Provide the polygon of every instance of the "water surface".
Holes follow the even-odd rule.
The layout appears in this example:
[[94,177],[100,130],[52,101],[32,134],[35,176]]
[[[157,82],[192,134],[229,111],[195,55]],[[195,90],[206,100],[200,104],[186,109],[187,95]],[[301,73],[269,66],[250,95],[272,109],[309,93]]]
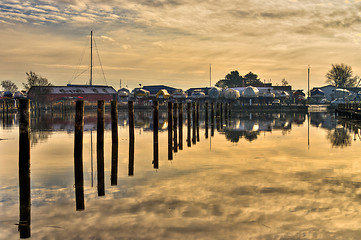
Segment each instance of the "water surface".
[[[206,125],[203,112],[200,116],[199,140],[187,147],[187,121],[184,113],[183,136],[183,149],[173,153],[173,160],[168,160],[167,112],[160,112],[159,137],[159,168],[155,169],[153,163],[153,137],[152,112],[136,112],[134,167],[133,175],[129,176],[129,146],[127,116],[126,112],[119,112],[118,129],[119,135],[117,185],[111,185],[112,153],[110,113],[106,113],[104,153],[104,180],[105,196],[99,196],[96,144],[96,114],[85,115],[83,155],[84,183],[84,210],[76,211],[74,168],[74,116],[48,115],[33,117],[31,127],[31,238],[36,239],[358,239],[361,234],[361,196],[360,131],[347,129],[330,113],[313,113],[309,116],[300,113],[278,114],[234,114],[229,121],[223,120],[221,125],[215,123],[213,135],[210,122]],[[0,159],[0,239],[19,239],[19,188],[18,163],[19,135],[16,115],[1,120],[0,145],[2,155]]]

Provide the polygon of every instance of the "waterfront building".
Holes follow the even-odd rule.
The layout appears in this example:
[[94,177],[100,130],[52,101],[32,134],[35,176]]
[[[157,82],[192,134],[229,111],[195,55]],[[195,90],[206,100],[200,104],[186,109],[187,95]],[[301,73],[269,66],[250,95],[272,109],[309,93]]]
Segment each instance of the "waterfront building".
[[69,84],[65,86],[34,86],[29,89],[28,94],[29,99],[36,101],[47,102],[47,103],[52,102],[69,99],[81,99],[85,101],[93,102],[99,100],[110,101],[117,98],[117,92],[113,87],[104,85],[73,85]]

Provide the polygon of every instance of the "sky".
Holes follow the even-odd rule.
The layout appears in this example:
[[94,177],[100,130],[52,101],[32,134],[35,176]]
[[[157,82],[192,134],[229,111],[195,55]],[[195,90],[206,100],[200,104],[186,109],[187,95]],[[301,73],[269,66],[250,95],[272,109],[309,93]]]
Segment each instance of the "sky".
[[93,48],[94,64],[94,77],[93,84],[108,84],[119,90],[120,79],[123,87],[133,88],[142,85],[155,85],[162,84],[184,89],[192,87],[205,87],[215,83],[231,71],[238,70],[241,76],[253,71],[263,81],[278,85],[285,78],[294,89],[307,89],[307,70],[310,65],[310,88],[326,85],[325,75],[331,68],[332,64],[344,63],[351,66],[355,75],[361,75],[360,55],[361,51],[361,0],[210,0],[197,1],[191,0],[62,0],[0,0],[0,80],[11,80],[22,90],[22,83],[26,81],[26,72],[32,71],[46,78],[54,85],[77,84],[89,84],[90,46],[90,31],[93,30],[96,47]]

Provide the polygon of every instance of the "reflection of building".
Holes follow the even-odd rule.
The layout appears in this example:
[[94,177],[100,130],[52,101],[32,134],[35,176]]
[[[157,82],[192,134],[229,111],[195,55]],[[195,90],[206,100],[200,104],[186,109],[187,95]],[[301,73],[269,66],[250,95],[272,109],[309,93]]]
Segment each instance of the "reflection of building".
[[249,141],[254,141],[261,132],[269,132],[277,130],[286,131],[291,130],[293,122],[298,121],[302,124],[305,120],[305,114],[302,114],[304,116],[298,116],[301,114],[290,113],[285,114],[267,113],[261,114],[242,114],[232,121],[229,127],[225,128],[223,131],[227,139],[233,142],[238,142],[240,138],[244,138]]
[[334,115],[328,112],[311,112],[310,115],[310,121],[311,125],[331,130],[332,129],[336,128],[337,124],[337,120],[335,119]]

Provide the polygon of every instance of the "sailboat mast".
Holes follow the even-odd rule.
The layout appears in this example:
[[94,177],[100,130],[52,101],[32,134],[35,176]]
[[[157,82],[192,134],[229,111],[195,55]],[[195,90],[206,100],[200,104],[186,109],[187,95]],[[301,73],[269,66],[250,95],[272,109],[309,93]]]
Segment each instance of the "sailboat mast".
[[90,86],[92,86],[93,74],[92,69],[93,71],[93,58],[92,54],[93,56],[92,52],[93,44],[92,46],[93,39],[92,41],[93,37],[93,31],[91,31],[91,57],[90,72]]

